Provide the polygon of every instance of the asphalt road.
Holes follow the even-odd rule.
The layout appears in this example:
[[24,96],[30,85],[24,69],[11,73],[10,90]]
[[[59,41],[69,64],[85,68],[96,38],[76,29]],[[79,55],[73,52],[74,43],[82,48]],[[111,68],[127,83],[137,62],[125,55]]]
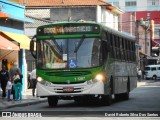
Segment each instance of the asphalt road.
[[[78,117],[79,119],[81,118],[88,119],[93,116],[92,120],[93,120],[97,117],[102,120],[106,118],[107,116],[107,119],[113,119],[111,118],[118,119],[122,119],[123,115],[123,118],[128,120],[134,118],[134,120],[138,120],[143,118],[144,117],[146,118],[144,119],[151,119],[153,116],[154,119],[160,119],[160,114],[159,115],[159,117],[156,117],[157,113],[159,113],[160,113],[160,84],[160,80],[155,80],[157,81],[149,80],[151,81],[147,81],[147,85],[141,86],[133,90],[130,94],[130,99],[126,101],[116,101],[110,106],[103,106],[97,103],[97,101],[93,102],[89,104],[80,104],[76,103],[72,100],[60,100],[57,107],[50,108],[47,102],[34,105],[27,106],[21,107],[16,107],[8,109],[5,110],[8,111],[17,111],[22,112],[20,111],[37,112],[42,112],[42,117],[44,113],[45,114],[49,115],[49,118],[47,120],[52,118],[53,117],[57,119],[64,118],[66,119],[71,118]],[[143,114],[144,112],[144,116],[140,116],[136,116],[136,114]],[[113,115],[117,113],[118,114],[119,114],[118,118]],[[126,116],[129,114],[131,115],[132,112],[132,117]],[[112,117],[108,117],[109,113]],[[122,117],[121,115],[120,117],[120,113],[122,113]]]

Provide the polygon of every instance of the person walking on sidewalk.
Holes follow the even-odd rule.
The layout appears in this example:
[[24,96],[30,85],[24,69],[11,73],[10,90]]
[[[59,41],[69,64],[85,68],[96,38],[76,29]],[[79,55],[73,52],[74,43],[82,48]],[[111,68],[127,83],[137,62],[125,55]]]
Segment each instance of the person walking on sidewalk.
[[138,81],[140,82],[142,78],[142,72],[139,68],[138,73]]
[[7,88],[6,86],[7,90],[7,100],[10,101],[10,97],[11,93],[12,85],[11,81],[8,81],[7,84]]
[[7,83],[9,79],[9,72],[6,70],[4,65],[2,65],[2,70],[0,72],[0,79],[1,87],[3,92],[2,93],[2,98],[5,98],[6,96],[6,89]]
[[10,79],[12,83],[12,87],[11,94],[13,94],[13,101],[15,99],[15,95],[14,84],[13,76],[14,76],[17,70],[18,70],[21,75],[20,67],[19,69],[18,67],[18,63],[16,62],[14,62],[14,67],[11,68],[9,72]]
[[30,79],[32,84],[32,95],[35,96],[35,91],[37,83],[36,74],[36,69],[32,70],[32,71],[30,75]]
[[18,69],[13,77],[14,83],[15,97],[15,101],[20,100],[21,102],[22,98],[22,77],[20,76],[22,76],[20,72],[19,73]]

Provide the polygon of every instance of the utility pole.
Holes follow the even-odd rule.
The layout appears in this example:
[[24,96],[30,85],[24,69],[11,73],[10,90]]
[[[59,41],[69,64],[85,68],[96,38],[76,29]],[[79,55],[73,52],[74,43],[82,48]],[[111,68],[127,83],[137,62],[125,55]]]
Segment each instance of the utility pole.
[[[151,36],[151,30],[150,23],[151,25],[150,20],[150,13],[147,13],[148,26],[149,32],[150,30],[150,34]],[[152,55],[152,40],[150,36],[150,55],[151,57]]]
[[136,25],[135,29],[136,43],[136,56],[137,60],[136,58],[137,66],[140,67],[140,62],[139,49],[139,30],[138,32],[140,21],[138,20],[137,19],[135,23]]
[[[152,45],[152,41],[150,41],[152,40],[148,41],[149,37],[148,39],[148,31],[150,31],[150,13],[147,13],[147,19],[145,23],[146,30],[145,31],[145,53],[148,54],[148,45],[149,45],[150,52],[149,50],[149,53],[151,57]],[[148,43],[149,43],[150,44],[148,44]]]

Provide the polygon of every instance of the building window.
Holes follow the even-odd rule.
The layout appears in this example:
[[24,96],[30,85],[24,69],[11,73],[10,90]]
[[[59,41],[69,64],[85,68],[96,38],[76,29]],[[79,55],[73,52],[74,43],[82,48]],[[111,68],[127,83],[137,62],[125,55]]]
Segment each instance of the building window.
[[158,5],[159,5],[159,0],[152,0],[152,4],[153,6]]
[[119,7],[119,2],[113,2],[113,5],[117,7]]
[[137,5],[136,1],[132,1],[128,2],[125,2],[125,6],[127,7],[132,6],[136,6]]
[[159,0],[147,0],[148,6],[158,6],[159,4]]
[[108,2],[114,6],[119,7],[119,2]]

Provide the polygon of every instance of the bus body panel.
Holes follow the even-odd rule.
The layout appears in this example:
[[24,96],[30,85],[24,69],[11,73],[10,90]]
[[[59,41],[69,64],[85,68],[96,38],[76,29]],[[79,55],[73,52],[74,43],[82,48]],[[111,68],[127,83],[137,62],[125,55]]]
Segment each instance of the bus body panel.
[[114,94],[116,94],[123,93],[127,91],[127,83],[129,78],[130,82],[130,91],[137,87],[137,81],[136,64],[134,63],[128,63],[121,61],[116,61],[112,63],[111,66],[111,70],[110,68],[111,74],[110,76],[113,76],[114,84]]
[[[36,52],[38,58],[36,59],[37,65],[37,76],[42,79],[37,83],[37,96],[41,97],[45,97],[54,96],[60,97],[71,96],[69,97],[79,96],[92,95],[109,96],[112,94],[118,94],[125,93],[125,95],[132,90],[137,87],[136,59],[135,52],[136,52],[135,45],[135,38],[121,33],[110,28],[104,26],[100,24],[89,22],[80,23],[76,22],[66,22],[62,23],[57,23],[38,27],[36,36],[37,48]],[[55,59],[60,58],[62,62],[56,63]],[[70,62],[74,62],[74,66],[70,66]],[[46,61],[50,61],[46,64],[38,64],[41,63],[45,63]],[[44,59],[45,56],[49,57],[46,59]],[[99,74],[100,80],[97,79]],[[52,33],[54,30],[54,34]]]

